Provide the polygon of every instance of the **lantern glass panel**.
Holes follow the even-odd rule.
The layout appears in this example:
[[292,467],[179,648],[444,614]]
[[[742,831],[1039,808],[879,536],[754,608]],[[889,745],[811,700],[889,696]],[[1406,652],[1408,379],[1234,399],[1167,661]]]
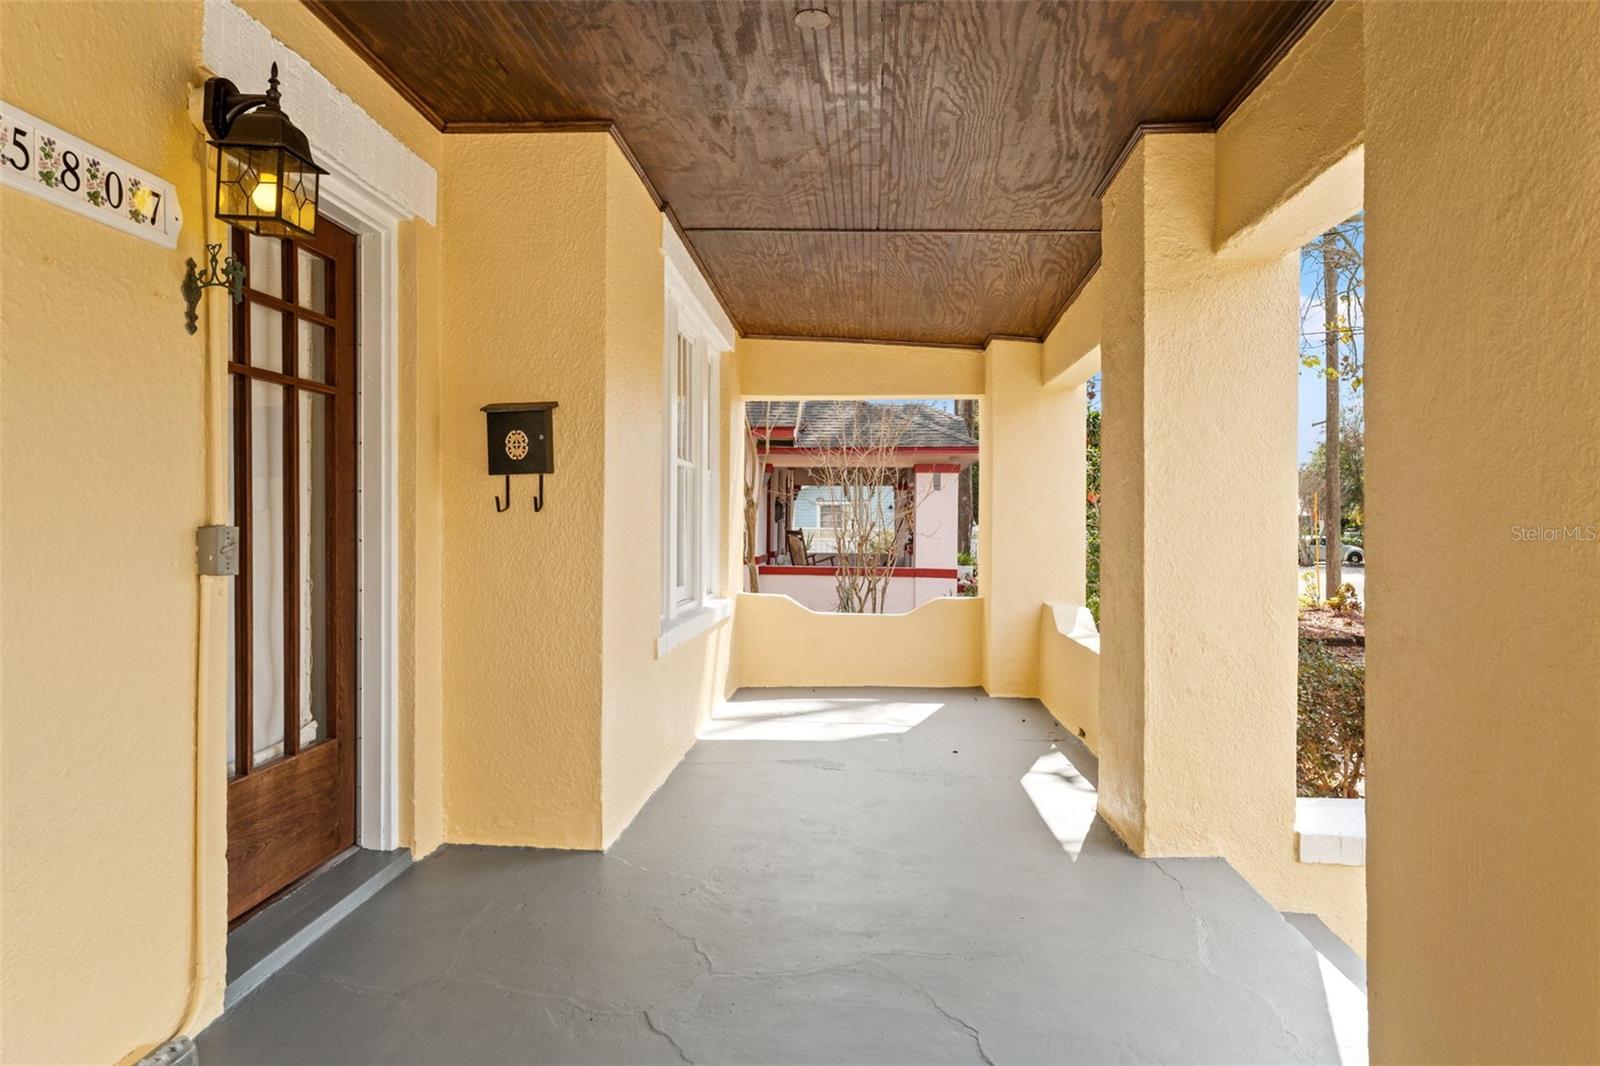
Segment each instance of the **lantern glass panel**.
[[278,215],[287,225],[308,233],[315,232],[318,190],[318,173],[314,166],[286,151],[281,153],[281,202]]
[[280,149],[249,146],[220,145],[219,150],[218,217],[245,225],[245,229],[256,229],[251,223],[263,218],[276,219],[278,210],[279,161]]
[[219,218],[261,235],[277,237],[307,235],[315,232],[319,173],[314,166],[284,148],[219,144],[217,214]]

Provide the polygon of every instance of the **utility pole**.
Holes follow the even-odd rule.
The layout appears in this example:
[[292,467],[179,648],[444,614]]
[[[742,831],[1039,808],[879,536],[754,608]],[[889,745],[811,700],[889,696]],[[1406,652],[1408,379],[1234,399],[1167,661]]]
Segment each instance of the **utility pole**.
[[1320,244],[1323,262],[1325,337],[1326,416],[1324,525],[1327,548],[1325,597],[1330,598],[1336,595],[1342,582],[1342,502],[1340,488],[1340,364],[1338,318],[1338,272],[1335,260],[1336,239],[1333,231],[1323,233]]

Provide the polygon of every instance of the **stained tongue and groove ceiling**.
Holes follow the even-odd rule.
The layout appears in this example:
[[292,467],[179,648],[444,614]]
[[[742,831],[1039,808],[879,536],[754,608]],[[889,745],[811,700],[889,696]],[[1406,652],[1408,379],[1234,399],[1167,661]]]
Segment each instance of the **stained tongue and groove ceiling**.
[[[823,337],[975,345],[997,335],[1041,338],[1100,257],[1098,191],[1141,124],[1181,124],[1210,129],[1290,46],[1325,5],[1323,0],[1142,0],[1138,2],[1019,2],[1012,0],[804,0],[451,3],[378,0],[307,0],[308,5],[436,125],[448,132],[613,127],[654,193],[678,224],[736,325],[745,335]],[[824,8],[832,18],[824,29],[801,29],[794,16],[804,8]]]

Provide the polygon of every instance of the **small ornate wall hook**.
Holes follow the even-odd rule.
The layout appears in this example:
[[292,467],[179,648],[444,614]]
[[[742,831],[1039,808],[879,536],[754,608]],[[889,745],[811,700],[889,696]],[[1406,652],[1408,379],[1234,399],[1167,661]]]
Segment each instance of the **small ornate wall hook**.
[[205,273],[200,273],[193,257],[188,258],[186,275],[180,287],[186,302],[186,330],[191,335],[197,332],[197,309],[203,290],[210,287],[226,287],[231,293],[232,301],[236,304],[242,301],[245,267],[230,254],[220,266],[218,260],[223,246],[219,244],[208,244],[209,266]]
[[495,507],[497,513],[502,513],[510,509],[511,505],[510,483],[510,475],[505,475],[505,499],[503,503],[497,493],[495,497]]
[[544,476],[542,473],[538,475],[538,487],[537,494],[533,500],[533,510],[537,513],[542,511],[544,491]]

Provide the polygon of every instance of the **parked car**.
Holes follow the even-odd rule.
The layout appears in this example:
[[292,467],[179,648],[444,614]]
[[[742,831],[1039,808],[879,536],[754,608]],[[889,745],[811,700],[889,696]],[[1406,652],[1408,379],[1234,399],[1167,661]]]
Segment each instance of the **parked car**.
[[[1300,557],[1301,565],[1311,565],[1314,542],[1319,556],[1326,558],[1326,539],[1322,537],[1313,538],[1301,537]],[[1364,566],[1364,548],[1361,544],[1342,544],[1342,561],[1344,565]]]

